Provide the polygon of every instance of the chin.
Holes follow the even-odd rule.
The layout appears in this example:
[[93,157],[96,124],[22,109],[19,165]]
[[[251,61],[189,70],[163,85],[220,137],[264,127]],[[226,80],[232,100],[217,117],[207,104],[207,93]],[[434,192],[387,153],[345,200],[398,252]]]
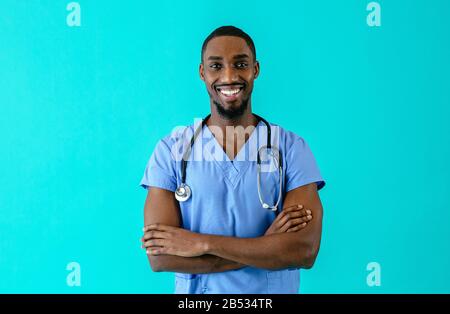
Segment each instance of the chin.
[[231,104],[230,103],[226,104],[222,104],[221,102],[215,101],[214,102],[218,111],[219,115],[227,119],[234,119],[239,117],[243,115],[243,114],[246,110],[248,106],[248,100],[237,100],[235,103]]

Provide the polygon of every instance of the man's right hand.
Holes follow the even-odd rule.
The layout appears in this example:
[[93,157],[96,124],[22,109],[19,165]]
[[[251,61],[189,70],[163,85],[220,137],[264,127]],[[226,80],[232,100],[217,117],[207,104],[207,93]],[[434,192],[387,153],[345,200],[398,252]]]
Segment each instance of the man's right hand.
[[295,205],[283,209],[283,210],[276,218],[266,232],[265,235],[276,234],[274,233],[292,232],[300,230],[306,227],[307,223],[312,220],[312,215],[310,210],[303,208],[303,205]]

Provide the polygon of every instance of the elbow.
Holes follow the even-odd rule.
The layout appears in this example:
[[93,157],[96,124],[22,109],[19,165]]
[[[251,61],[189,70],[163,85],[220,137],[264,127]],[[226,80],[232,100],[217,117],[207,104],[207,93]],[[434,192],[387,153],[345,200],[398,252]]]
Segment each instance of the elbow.
[[298,266],[304,269],[310,269],[314,266],[319,250],[319,246],[315,245],[308,245],[302,249],[298,263]]
[[307,269],[311,269],[314,265],[317,255],[318,254],[308,254],[308,255],[304,257],[304,259],[302,263],[302,268]]
[[156,263],[150,263],[150,266],[153,272],[161,272],[165,271],[163,267],[160,265],[155,264],[157,265],[154,264]]
[[167,271],[166,263],[165,263],[163,258],[160,257],[162,256],[148,256],[150,266],[153,272],[162,272]]

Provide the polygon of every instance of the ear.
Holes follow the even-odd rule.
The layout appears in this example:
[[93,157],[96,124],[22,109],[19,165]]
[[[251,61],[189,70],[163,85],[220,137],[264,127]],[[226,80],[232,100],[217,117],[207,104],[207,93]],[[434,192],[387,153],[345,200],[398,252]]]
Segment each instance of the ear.
[[203,80],[205,80],[204,73],[204,68],[203,63],[200,63],[199,68],[199,72],[201,80],[205,81]]
[[259,76],[260,70],[260,66],[258,61],[255,61],[254,68],[254,79],[255,79]]

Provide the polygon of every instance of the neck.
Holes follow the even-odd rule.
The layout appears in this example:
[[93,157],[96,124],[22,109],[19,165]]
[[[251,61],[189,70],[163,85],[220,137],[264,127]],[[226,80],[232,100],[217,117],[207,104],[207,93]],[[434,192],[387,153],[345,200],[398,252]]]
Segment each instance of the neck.
[[254,129],[251,127],[256,127],[258,123],[258,120],[252,113],[250,100],[248,105],[242,115],[232,119],[228,119],[220,115],[215,104],[211,101],[211,116],[206,123],[212,133],[217,141],[222,147],[230,159],[233,160],[242,147],[249,138]]

